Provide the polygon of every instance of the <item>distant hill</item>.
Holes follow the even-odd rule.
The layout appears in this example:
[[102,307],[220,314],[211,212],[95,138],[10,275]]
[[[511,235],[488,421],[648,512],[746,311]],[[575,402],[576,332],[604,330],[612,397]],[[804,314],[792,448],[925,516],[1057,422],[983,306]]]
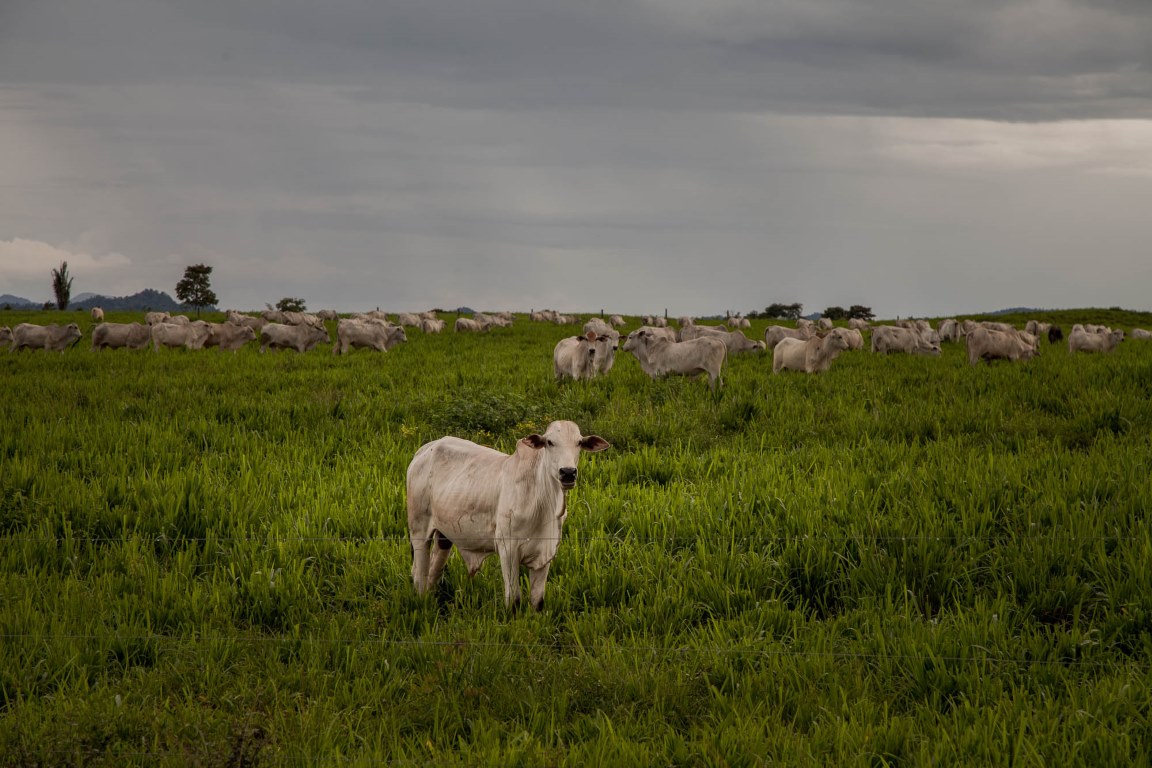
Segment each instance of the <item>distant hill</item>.
[[[124,297],[110,297],[93,294],[82,294],[84,298],[70,303],[70,309],[90,309],[94,306],[98,306],[107,311],[124,311],[128,310],[145,311],[187,311],[194,308],[178,303],[166,293],[150,289],[146,289],[132,295]],[[201,308],[205,311],[217,311],[215,306]]]
[[0,295],[0,307],[9,306],[14,309],[20,309],[33,308],[38,309],[42,307],[42,303],[33,302],[27,299],[9,294]]

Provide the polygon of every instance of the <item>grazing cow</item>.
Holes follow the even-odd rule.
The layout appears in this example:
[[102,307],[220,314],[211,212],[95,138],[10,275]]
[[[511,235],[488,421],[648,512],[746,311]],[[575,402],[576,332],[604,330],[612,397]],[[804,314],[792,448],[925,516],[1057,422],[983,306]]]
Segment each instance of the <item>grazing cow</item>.
[[722,340],[706,337],[680,342],[674,342],[656,335],[652,330],[642,328],[632,332],[627,338],[623,349],[634,354],[646,374],[653,378],[666,375],[681,375],[692,377],[706,373],[709,378],[709,385],[713,392],[722,384],[721,371],[728,349]]
[[318,344],[331,341],[330,335],[326,328],[309,324],[293,325],[269,322],[261,329],[260,336],[262,353],[269,349],[294,349],[299,353],[307,352]]
[[834,326],[833,321],[829,318],[825,317],[821,317],[816,321],[818,326],[821,330],[827,331],[832,330]]
[[489,330],[491,323],[482,323],[470,318],[458,317],[455,322],[454,328],[455,332],[485,332]]
[[378,320],[366,320],[340,319],[337,328],[337,341],[333,348],[333,355],[346,354],[350,349],[366,348],[384,352],[408,340],[403,327]]
[[203,348],[211,332],[208,322],[203,321],[196,321],[185,324],[168,322],[154,324],[151,328],[151,337],[154,351],[158,351],[161,346],[173,348],[183,347],[191,350],[199,350]]
[[104,310],[100,307],[92,307],[90,312],[93,323],[100,323],[104,321]]
[[227,314],[227,322],[234,325],[246,326],[252,329],[258,337],[260,331],[268,321],[261,317],[255,317],[232,311]]
[[915,329],[892,326],[878,326],[872,330],[871,347],[873,353],[887,354],[891,352],[926,355],[939,355],[941,352],[938,340],[933,340],[934,331],[930,331],[928,336]]
[[846,339],[842,334],[828,333],[823,335],[817,335],[805,340],[791,338],[781,339],[773,351],[773,373],[779,373],[783,370],[793,370],[814,373],[826,371],[840,352],[848,348]]
[[[1130,335],[1132,339],[1147,340],[1152,339],[1152,332],[1139,328],[1134,328]],[[1,337],[0,341],[2,341]]]
[[421,331],[427,334],[442,332],[445,326],[445,320],[434,318],[422,318],[420,326]]
[[848,328],[860,331],[864,331],[869,329],[869,323],[865,320],[861,318],[850,318],[848,321]]
[[1090,353],[1101,352],[1112,352],[1124,338],[1124,330],[1116,330],[1108,332],[1092,332],[1077,324],[1069,335],[1069,353],[1082,352]]
[[8,345],[12,343],[13,336],[11,328],[7,326],[0,326],[0,345]]
[[968,360],[971,365],[976,365],[982,360],[989,362],[998,359],[1013,361],[1028,360],[1038,354],[1038,342],[1035,336],[1027,332],[1011,331],[1010,332],[980,327],[970,332],[966,337]]
[[83,335],[77,324],[73,322],[65,326],[54,324],[43,326],[27,323],[20,323],[11,330],[12,337],[8,351],[20,351],[26,348],[31,349],[44,349],[48,351],[63,351],[77,343]]
[[338,313],[334,310],[328,309],[317,311],[316,315],[320,320],[329,321],[337,321],[339,317]]
[[948,318],[940,321],[939,326],[939,333],[941,342],[950,341],[958,341],[961,337],[961,329],[960,324],[954,319]]
[[862,332],[858,329],[852,328],[835,328],[829,333],[840,336],[845,341],[848,350],[862,350],[864,345]]
[[766,347],[765,342],[748,339],[741,330],[728,331],[722,326],[717,327],[703,326],[690,326],[681,330],[681,339],[686,341],[695,338],[707,337],[719,339],[725,343],[729,355],[750,352],[764,351]]
[[599,350],[597,343],[598,335],[593,331],[589,330],[582,336],[565,337],[555,344],[553,357],[555,378],[559,381],[566,377],[575,380],[590,379],[598,374],[596,357]]
[[769,326],[765,331],[765,344],[767,350],[773,350],[780,340],[787,338],[791,338],[801,340],[806,340],[812,337],[814,334],[810,321],[807,326],[801,327],[794,329],[783,326],[775,325]]
[[217,347],[221,350],[237,351],[246,344],[253,341],[257,338],[256,330],[246,325],[227,322],[218,324],[209,322],[209,334],[203,345],[204,348]]
[[550,564],[556,554],[566,516],[566,492],[575,486],[580,451],[599,452],[611,446],[600,436],[581,436],[579,427],[571,421],[553,421],[544,432],[520,439],[511,455],[449,435],[421,446],[410,463],[406,477],[408,527],[413,554],[412,577],[417,594],[424,594],[437,583],[454,545],[471,575],[477,573],[486,557],[496,552],[501,565],[506,607],[517,607],[521,599],[520,565],[528,566],[531,604],[538,611],[542,609]]
[[151,341],[151,327],[141,323],[113,323],[105,322],[94,328],[91,333],[92,343],[92,350],[124,348],[138,350],[145,349]]
[[608,321],[610,325],[616,327],[620,327],[626,324],[626,322],[622,316],[618,315],[611,315]]
[[397,325],[402,327],[406,326],[416,328],[420,327],[421,322],[421,318],[415,313],[402,312],[397,314]]

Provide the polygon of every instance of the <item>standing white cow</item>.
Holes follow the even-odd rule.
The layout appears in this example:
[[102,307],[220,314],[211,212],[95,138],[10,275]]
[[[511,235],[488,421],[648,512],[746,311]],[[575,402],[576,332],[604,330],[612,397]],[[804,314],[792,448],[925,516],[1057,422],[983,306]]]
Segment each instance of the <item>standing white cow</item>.
[[630,333],[623,347],[625,351],[632,352],[640,364],[643,371],[652,378],[673,374],[693,377],[702,374],[708,374],[710,387],[714,393],[722,385],[721,370],[727,354],[727,346],[718,338],[704,337],[681,342],[676,342],[657,336],[653,330],[642,328]]
[[818,334],[806,340],[791,338],[780,339],[773,351],[773,373],[779,373],[783,370],[793,370],[814,373],[826,371],[840,352],[848,349],[848,343],[844,335],[833,332],[822,335]]
[[543,432],[520,439],[511,455],[450,435],[423,445],[416,453],[406,473],[408,527],[413,554],[412,578],[417,594],[423,594],[439,580],[453,545],[461,555],[471,577],[491,553],[499,554],[506,606],[517,607],[521,599],[520,565],[528,566],[531,604],[538,611],[542,609],[549,567],[557,552],[566,516],[566,492],[575,486],[580,451],[599,452],[611,446],[600,436],[581,436],[579,427],[570,421],[555,421]]

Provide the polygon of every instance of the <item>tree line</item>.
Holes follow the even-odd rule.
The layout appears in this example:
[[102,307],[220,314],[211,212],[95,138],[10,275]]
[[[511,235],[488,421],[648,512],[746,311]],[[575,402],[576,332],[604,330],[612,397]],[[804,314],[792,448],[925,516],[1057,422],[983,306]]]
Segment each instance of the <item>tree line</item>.
[[[803,303],[771,303],[761,312],[750,312],[747,317],[754,319],[773,319],[796,320],[803,316]],[[847,309],[839,306],[830,306],[823,310],[821,316],[833,320],[842,320],[855,319],[870,320],[874,319],[874,314],[871,308],[863,305],[853,305]]]

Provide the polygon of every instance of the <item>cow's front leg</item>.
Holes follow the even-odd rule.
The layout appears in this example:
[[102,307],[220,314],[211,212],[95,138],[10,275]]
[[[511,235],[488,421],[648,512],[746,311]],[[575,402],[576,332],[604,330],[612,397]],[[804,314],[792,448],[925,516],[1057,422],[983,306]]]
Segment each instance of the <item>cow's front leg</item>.
[[520,556],[518,548],[502,541],[497,542],[497,551],[500,562],[504,585],[504,590],[506,606],[511,609],[518,607],[521,599],[521,592],[519,580]]
[[530,599],[533,607],[537,612],[542,611],[544,603],[544,598],[547,578],[549,572],[550,564],[546,564],[538,568],[533,568],[529,570],[530,591]]

